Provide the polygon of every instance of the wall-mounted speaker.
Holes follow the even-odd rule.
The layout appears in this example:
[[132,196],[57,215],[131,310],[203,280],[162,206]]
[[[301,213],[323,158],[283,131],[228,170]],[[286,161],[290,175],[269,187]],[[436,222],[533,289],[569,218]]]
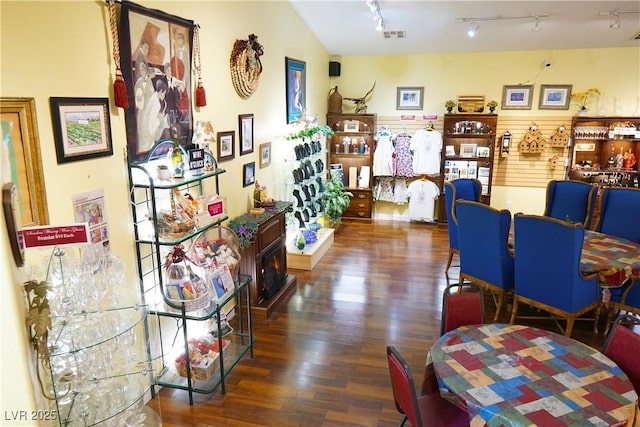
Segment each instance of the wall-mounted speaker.
[[341,72],[341,66],[340,62],[333,61],[329,61],[329,76],[331,77],[340,76]]

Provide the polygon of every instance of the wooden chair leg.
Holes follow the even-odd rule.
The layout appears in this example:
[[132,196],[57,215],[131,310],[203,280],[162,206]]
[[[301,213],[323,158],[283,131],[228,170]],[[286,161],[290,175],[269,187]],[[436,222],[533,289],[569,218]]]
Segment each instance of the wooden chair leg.
[[452,249],[449,249],[447,264],[445,269],[445,273],[447,273],[451,265],[454,253]]
[[565,336],[570,337],[571,335],[575,320],[575,316],[569,316],[567,319],[567,325],[566,327]]
[[514,296],[513,300],[513,304],[510,321],[509,323],[512,324],[514,324],[516,319],[518,304],[518,297],[516,296]]
[[598,334],[598,326],[601,313],[602,306],[600,304],[596,310],[595,314],[594,323],[594,334]]
[[497,322],[499,316],[503,305],[505,296],[505,292],[503,291],[504,292],[500,292],[496,308],[496,312],[494,316],[494,322]]

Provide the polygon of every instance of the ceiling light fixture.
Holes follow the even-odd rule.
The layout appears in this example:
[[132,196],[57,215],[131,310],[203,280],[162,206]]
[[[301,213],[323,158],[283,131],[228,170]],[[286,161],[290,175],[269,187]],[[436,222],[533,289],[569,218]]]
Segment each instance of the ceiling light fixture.
[[468,30],[467,31],[467,35],[471,38],[475,37],[477,33],[479,30],[479,24],[475,23],[477,22],[472,22],[472,23]]
[[536,31],[536,32],[540,30],[540,21],[544,18],[548,18],[551,16],[547,14],[539,14],[541,15],[511,16],[500,16],[478,17],[470,17],[456,18],[455,23],[471,23],[471,27],[468,29],[467,34],[470,37],[474,37],[476,34],[479,28],[478,22],[509,20],[521,20],[523,19],[534,20],[534,25],[531,31]]
[[378,4],[377,0],[366,0],[366,3],[369,8],[373,21],[377,23],[375,27],[376,31],[383,31],[385,27],[384,22],[379,5]]
[[610,17],[609,26],[612,29],[619,29],[621,26],[621,22],[620,15],[629,14],[636,14],[640,13],[640,10],[635,10],[617,11],[603,11],[599,12],[599,16],[606,16]]

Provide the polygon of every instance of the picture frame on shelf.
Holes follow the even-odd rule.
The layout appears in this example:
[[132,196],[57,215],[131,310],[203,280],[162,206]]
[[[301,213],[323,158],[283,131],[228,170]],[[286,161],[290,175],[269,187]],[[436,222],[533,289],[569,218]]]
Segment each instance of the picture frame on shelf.
[[473,144],[463,143],[464,144],[460,144],[460,152],[459,156],[462,158],[471,158],[476,157],[476,152],[477,144]]
[[242,114],[238,116],[239,124],[240,155],[243,155],[251,153],[254,151],[254,140],[253,136],[254,126],[254,114]]
[[[17,177],[17,181],[13,181],[19,198],[19,216],[16,221],[23,227],[42,225],[47,225],[49,221],[43,169],[41,156],[36,114],[35,99],[31,97],[1,97],[0,102],[0,117],[2,124],[3,141],[7,150],[0,150],[0,162],[8,168],[7,174]],[[9,157],[8,152],[15,153]]]
[[357,120],[346,120],[344,123],[344,132],[354,132],[356,133],[360,131],[360,122]]
[[235,131],[223,131],[217,133],[217,161],[220,162],[231,160],[235,158]]
[[246,187],[254,184],[255,182],[255,162],[251,162],[243,165],[243,187]]
[[109,106],[109,98],[74,98],[50,97],[50,104],[57,160],[58,164],[90,159],[113,155]]
[[294,122],[300,119],[306,109],[306,62],[288,57],[285,57],[285,72],[286,80],[285,84],[286,96],[286,104],[287,124]]
[[466,95],[464,96],[459,96],[457,100],[457,111],[460,113],[483,113],[485,105],[485,97],[480,95]]
[[455,148],[453,145],[446,145],[445,150],[445,156],[448,157],[452,157],[456,155]]
[[533,85],[504,85],[503,88],[502,102],[501,109],[506,110],[530,110],[532,105]]
[[424,87],[397,87],[397,97],[396,110],[423,110],[423,103]]
[[271,163],[271,142],[266,142],[261,144],[260,144],[259,148],[260,156],[260,161],[259,165],[261,169],[266,167],[270,165]]
[[476,149],[476,157],[483,158],[489,157],[490,155],[490,148],[488,147],[482,146],[478,146]]
[[[170,138],[171,127],[175,127],[178,134],[179,144],[186,149],[192,148],[193,121],[192,100],[193,92],[192,61],[194,22],[159,10],[146,8],[130,1],[121,2],[120,23],[120,47],[121,67],[127,91],[133,104],[124,110],[127,137],[128,159],[130,163],[142,160],[158,141]],[[185,84],[182,91],[176,90],[177,105],[166,107],[170,111],[163,117],[159,113],[159,88],[167,86],[166,99],[170,98],[168,87],[167,64],[171,69],[171,76]],[[151,97],[146,103],[145,96]]]
[[572,85],[544,84],[540,86],[539,109],[558,110],[568,110],[570,105]]

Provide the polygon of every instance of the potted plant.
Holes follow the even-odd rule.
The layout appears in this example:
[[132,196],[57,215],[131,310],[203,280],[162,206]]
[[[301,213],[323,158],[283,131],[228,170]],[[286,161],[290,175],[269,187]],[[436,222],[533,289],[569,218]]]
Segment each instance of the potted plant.
[[487,107],[489,107],[490,112],[493,113],[498,104],[497,101],[493,100],[491,100],[487,103]]
[[453,109],[456,105],[456,102],[453,100],[447,100],[445,103],[445,108],[446,108],[448,113],[451,113]]
[[577,104],[578,108],[578,115],[586,115],[588,107],[587,105],[592,97],[596,98],[600,96],[601,92],[598,88],[592,87],[582,92],[578,92],[571,94],[571,99]]
[[326,183],[322,197],[324,205],[324,210],[325,224],[330,227],[333,228],[339,224],[343,213],[350,205],[352,193],[344,190],[344,184],[340,176],[336,175]]

